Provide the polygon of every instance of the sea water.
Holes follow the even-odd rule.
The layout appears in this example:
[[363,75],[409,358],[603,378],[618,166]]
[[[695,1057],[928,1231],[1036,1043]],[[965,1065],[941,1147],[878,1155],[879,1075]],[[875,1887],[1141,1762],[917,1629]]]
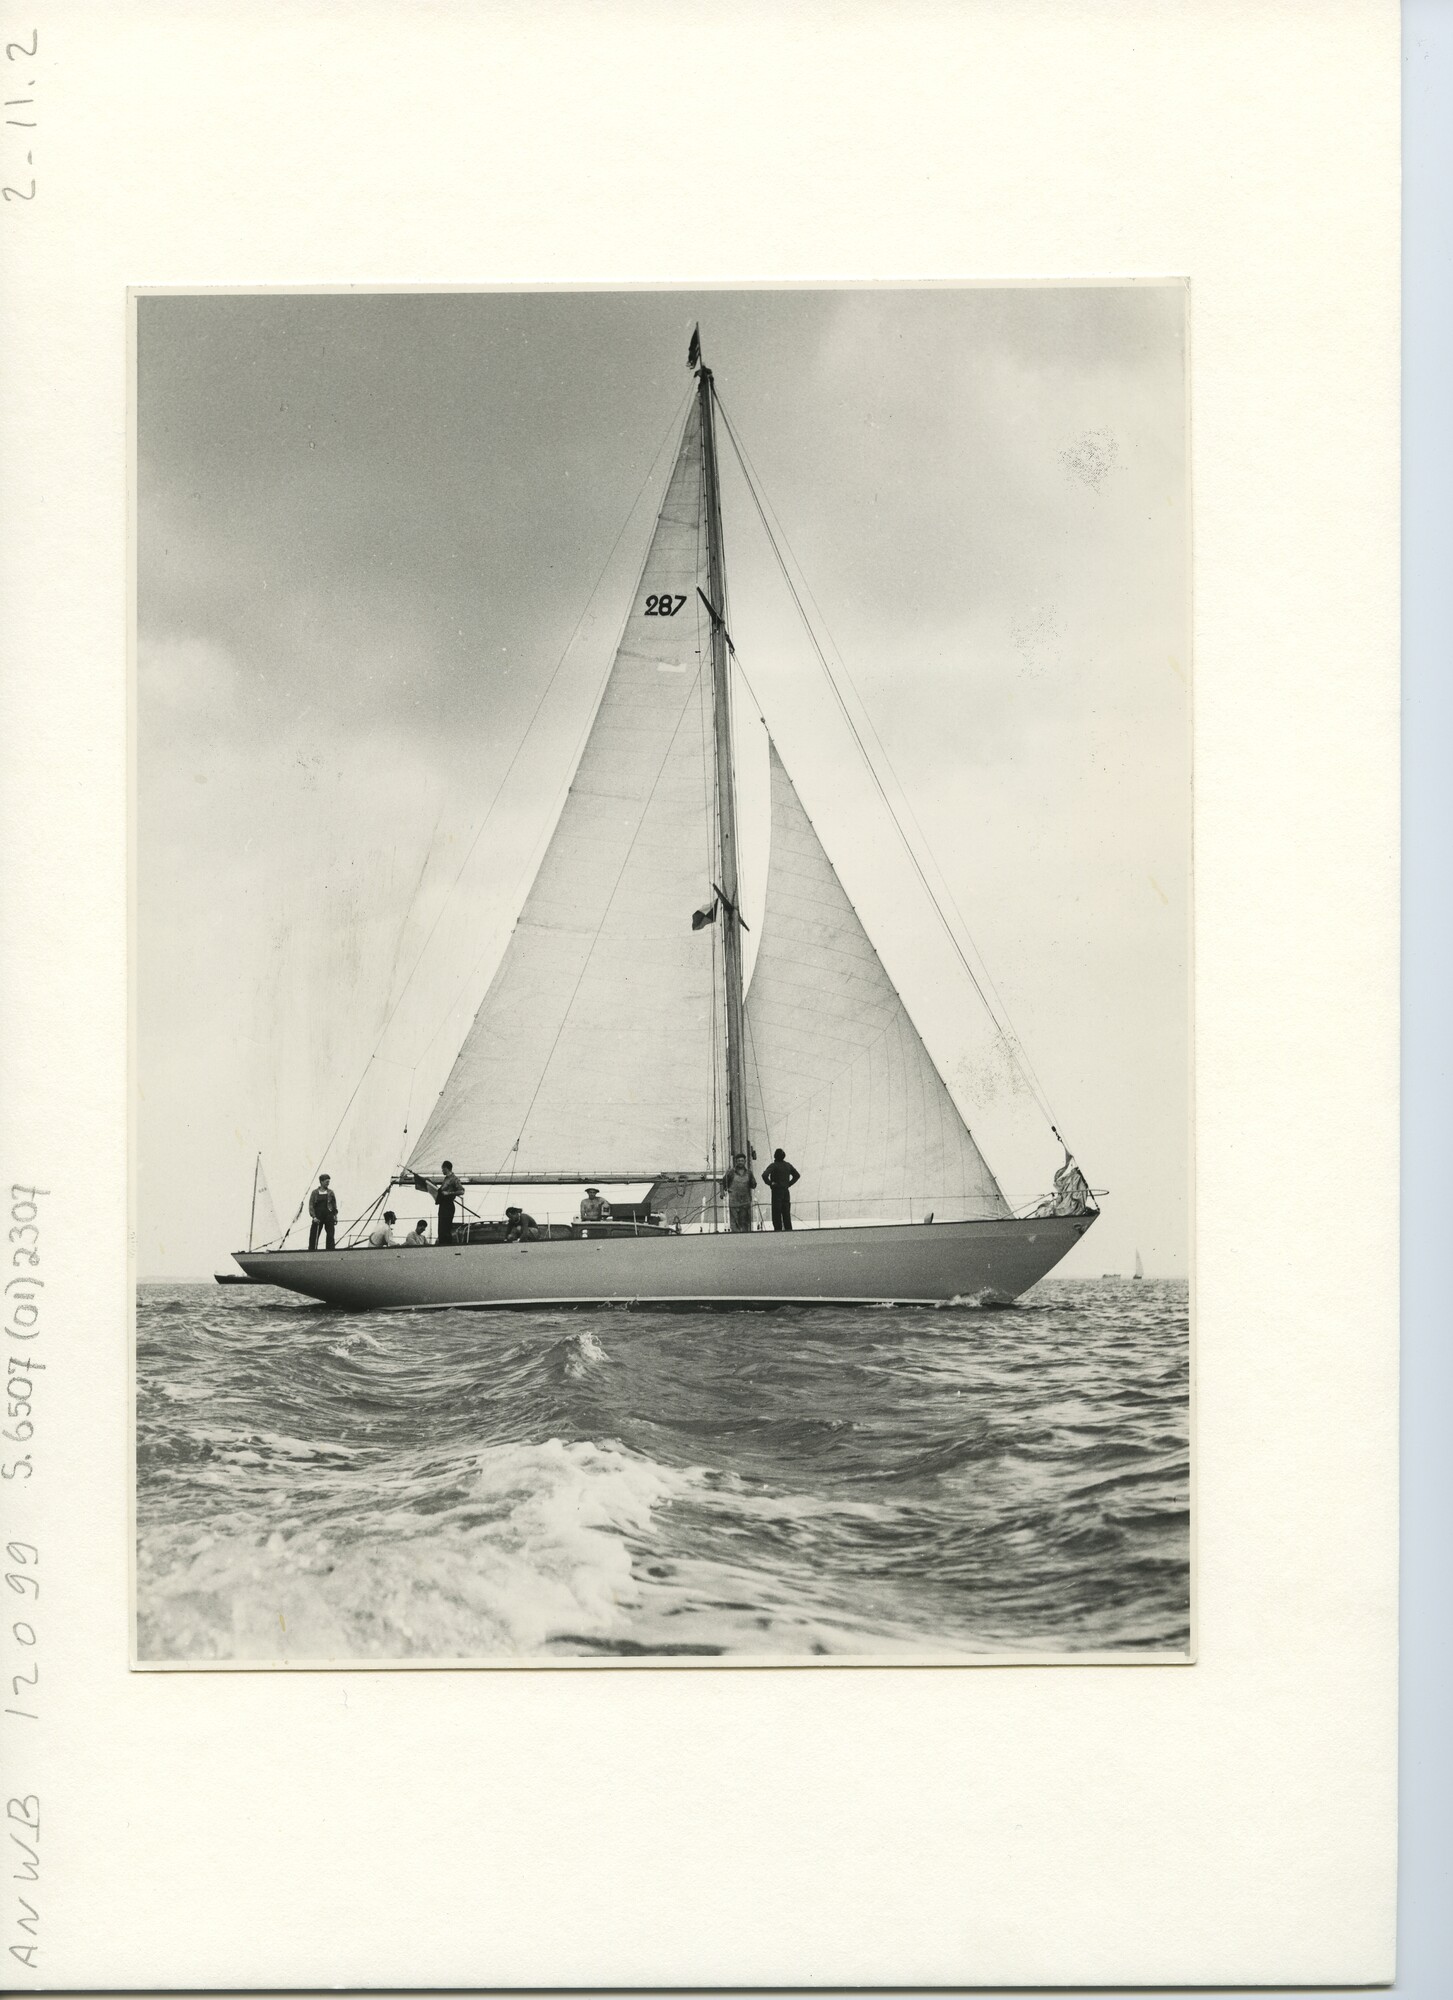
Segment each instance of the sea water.
[[1185,1283],[1044,1281],[1014,1309],[339,1313],[269,1287],[142,1285],[137,1323],[137,1637],[141,1661],[453,1660],[594,1657],[911,1657],[1183,1651],[1189,1643],[1188,1305]]

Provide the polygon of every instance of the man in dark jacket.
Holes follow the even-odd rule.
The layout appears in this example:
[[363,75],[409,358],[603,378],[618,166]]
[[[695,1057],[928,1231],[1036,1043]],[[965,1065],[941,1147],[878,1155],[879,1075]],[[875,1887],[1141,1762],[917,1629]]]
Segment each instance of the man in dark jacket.
[[762,1178],[771,1190],[771,1213],[773,1230],[792,1230],[790,1189],[801,1177],[798,1171],[785,1157],[784,1149],[779,1148],[774,1151],[773,1160],[765,1170]]
[[415,1187],[433,1196],[438,1208],[438,1221],[435,1241],[438,1248],[451,1244],[456,1203],[462,1201],[463,1184],[454,1173],[451,1160],[442,1162],[443,1178],[435,1183],[420,1175],[414,1175]]
[[310,1227],[308,1249],[317,1250],[320,1233],[325,1236],[326,1248],[331,1251],[335,1248],[335,1233],[338,1216],[338,1203],[330,1184],[330,1176],[326,1173],[320,1175],[318,1185],[309,1196]]

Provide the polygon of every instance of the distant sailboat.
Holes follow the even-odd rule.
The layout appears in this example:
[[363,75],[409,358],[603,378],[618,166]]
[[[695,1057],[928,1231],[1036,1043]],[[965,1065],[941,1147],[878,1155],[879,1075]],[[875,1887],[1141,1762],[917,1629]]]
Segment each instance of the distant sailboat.
[[[503,957],[416,1145],[389,1185],[411,1185],[449,1160],[465,1185],[650,1187],[647,1198],[610,1224],[553,1224],[532,1242],[504,1242],[501,1225],[471,1224],[448,1246],[330,1252],[250,1247],[236,1257],[246,1274],[337,1305],[370,1309],[612,1302],[644,1303],[1013,1301],[1062,1259],[1099,1213],[1068,1151],[1053,1192],[1028,1216],[1013,1213],[846,894],[774,744],[769,743],[771,851],[751,990],[744,990],[731,689],[713,379],[692,339],[697,385],[632,606],[574,780]],[[778,1146],[797,1167],[805,1196],[793,1231],[733,1230],[720,1182],[738,1155],[761,1168]]]
[[1135,1255],[1135,1261],[1133,1275],[1133,1279],[1137,1281],[1143,1280],[1144,1272],[1140,1253],[1137,1248]]
[[[266,1246],[280,1244],[284,1235],[267,1185],[260,1151],[255,1158],[254,1176],[249,1216],[248,1251],[252,1250],[255,1244]],[[270,1282],[243,1271],[219,1271],[214,1274],[216,1283],[229,1285],[261,1282]]]

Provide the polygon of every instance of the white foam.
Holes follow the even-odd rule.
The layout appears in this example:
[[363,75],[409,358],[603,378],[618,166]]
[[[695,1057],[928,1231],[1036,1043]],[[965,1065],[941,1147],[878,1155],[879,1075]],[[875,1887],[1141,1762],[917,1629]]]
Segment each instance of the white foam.
[[687,1481],[614,1445],[555,1440],[497,1446],[480,1453],[469,1501],[442,1513],[420,1514],[403,1505],[389,1511],[386,1531],[332,1538],[320,1531],[223,1534],[206,1547],[159,1533],[139,1554],[143,1657],[303,1660],[330,1658],[476,1658],[537,1652],[554,1640],[608,1639],[627,1630],[641,1598],[630,1542],[648,1531],[653,1510],[668,1503]]
[[569,1336],[565,1342],[565,1373],[569,1379],[583,1379],[596,1364],[608,1362],[610,1357],[593,1333],[587,1330]]

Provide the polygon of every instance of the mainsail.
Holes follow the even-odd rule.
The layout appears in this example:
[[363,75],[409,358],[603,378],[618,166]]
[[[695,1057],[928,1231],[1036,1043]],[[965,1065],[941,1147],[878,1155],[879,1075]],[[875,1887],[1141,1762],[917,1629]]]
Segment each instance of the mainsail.
[[770,746],[771,849],[757,960],[746,1000],[748,1091],[758,1176],[771,1150],[780,1147],[800,1172],[806,1213],[819,1202],[823,1221],[920,1219],[931,1209],[941,1220],[1008,1216],[1009,1209],[836,875],[776,750]]
[[712,899],[714,763],[710,679],[700,588],[706,577],[702,424],[694,400],[634,600],[574,781],[509,944],[408,1165],[435,1173],[446,1156],[461,1173],[528,1176],[531,1172],[651,1177],[659,1170],[705,1169],[711,1164],[718,1091],[713,1054],[715,925],[692,931],[692,912]]

